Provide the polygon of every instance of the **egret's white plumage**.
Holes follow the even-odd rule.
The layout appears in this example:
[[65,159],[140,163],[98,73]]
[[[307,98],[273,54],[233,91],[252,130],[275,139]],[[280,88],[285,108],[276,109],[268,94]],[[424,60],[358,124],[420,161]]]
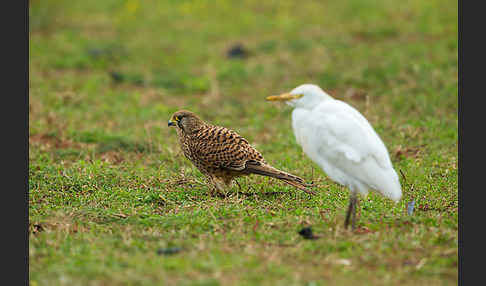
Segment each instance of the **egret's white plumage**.
[[[344,102],[333,98],[316,85],[305,84],[299,86],[288,93],[277,96],[266,97],[271,101],[282,100],[294,108],[292,115],[292,128],[297,141],[302,147],[305,154],[321,167],[331,179],[349,188],[354,199],[359,194],[366,195],[370,189],[396,202],[400,200],[402,193],[398,176],[393,167],[386,147],[365,117],[357,110]],[[348,224],[350,205],[346,225]]]

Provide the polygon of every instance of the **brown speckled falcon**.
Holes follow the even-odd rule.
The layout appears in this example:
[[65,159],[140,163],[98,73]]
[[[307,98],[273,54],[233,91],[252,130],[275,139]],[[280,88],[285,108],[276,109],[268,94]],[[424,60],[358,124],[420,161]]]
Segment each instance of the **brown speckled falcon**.
[[304,180],[297,176],[284,172],[273,167],[268,164],[260,153],[248,143],[248,141],[235,132],[224,127],[215,126],[207,123],[190,111],[181,110],[174,113],[172,117],[168,122],[168,126],[175,126],[181,148],[185,156],[207,177],[209,182],[219,191],[224,191],[225,188],[230,187],[233,178],[253,174],[267,176],[279,179],[297,188],[313,194],[313,192],[307,189]]

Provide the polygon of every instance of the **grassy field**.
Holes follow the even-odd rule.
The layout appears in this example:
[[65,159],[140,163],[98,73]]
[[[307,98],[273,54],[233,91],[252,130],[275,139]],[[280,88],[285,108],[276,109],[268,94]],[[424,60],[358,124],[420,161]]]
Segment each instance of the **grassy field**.
[[[219,1],[88,0],[84,1],[32,0],[30,9],[29,98],[29,273],[31,285],[440,285],[456,285],[458,281],[458,192],[457,188],[458,96],[457,1],[390,1]],[[316,83],[330,94],[353,105],[365,115],[386,144],[396,170],[402,172],[403,199],[398,204],[373,194],[361,200],[358,229],[353,233],[342,228],[349,195],[347,189],[332,182],[302,151],[291,131],[289,106],[263,101],[266,96],[285,92],[302,83]],[[249,140],[275,166],[315,182],[318,195],[312,197],[276,180],[255,176],[239,179],[241,190],[235,185],[226,198],[209,195],[202,174],[181,154],[174,129],[166,127],[171,113],[184,108],[195,112],[207,121],[233,129]],[[249,51],[246,58],[227,58],[227,50],[240,42]],[[296,232],[309,225],[320,239],[306,241]],[[407,203],[416,200],[414,215],[407,215]],[[168,254],[166,248],[180,250]]]

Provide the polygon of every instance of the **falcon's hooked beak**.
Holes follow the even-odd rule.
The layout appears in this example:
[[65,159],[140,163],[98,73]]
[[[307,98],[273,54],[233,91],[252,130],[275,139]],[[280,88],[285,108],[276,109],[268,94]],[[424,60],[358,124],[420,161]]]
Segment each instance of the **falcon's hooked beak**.
[[169,120],[168,123],[168,127],[175,126],[176,124],[177,123],[171,120]]
[[287,101],[289,100],[301,98],[303,95],[304,94],[299,94],[293,95],[289,93],[284,93],[280,95],[275,95],[266,97],[266,100],[269,101]]

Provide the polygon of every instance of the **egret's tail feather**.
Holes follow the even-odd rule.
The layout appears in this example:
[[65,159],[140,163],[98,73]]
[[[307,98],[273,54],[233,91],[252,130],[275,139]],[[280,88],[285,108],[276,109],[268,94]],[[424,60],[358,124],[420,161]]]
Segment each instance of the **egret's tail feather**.
[[395,202],[397,202],[401,199],[402,195],[402,191],[398,175],[397,174],[393,169],[390,169],[388,175],[383,178],[381,185],[382,185],[381,192],[383,195],[391,199]]
[[258,162],[248,161],[244,170],[248,173],[261,175],[275,178],[281,180],[286,183],[304,191],[308,193],[315,194],[314,192],[306,188],[311,186],[311,184],[306,184],[304,180],[299,177],[283,171],[277,169],[269,165]]

